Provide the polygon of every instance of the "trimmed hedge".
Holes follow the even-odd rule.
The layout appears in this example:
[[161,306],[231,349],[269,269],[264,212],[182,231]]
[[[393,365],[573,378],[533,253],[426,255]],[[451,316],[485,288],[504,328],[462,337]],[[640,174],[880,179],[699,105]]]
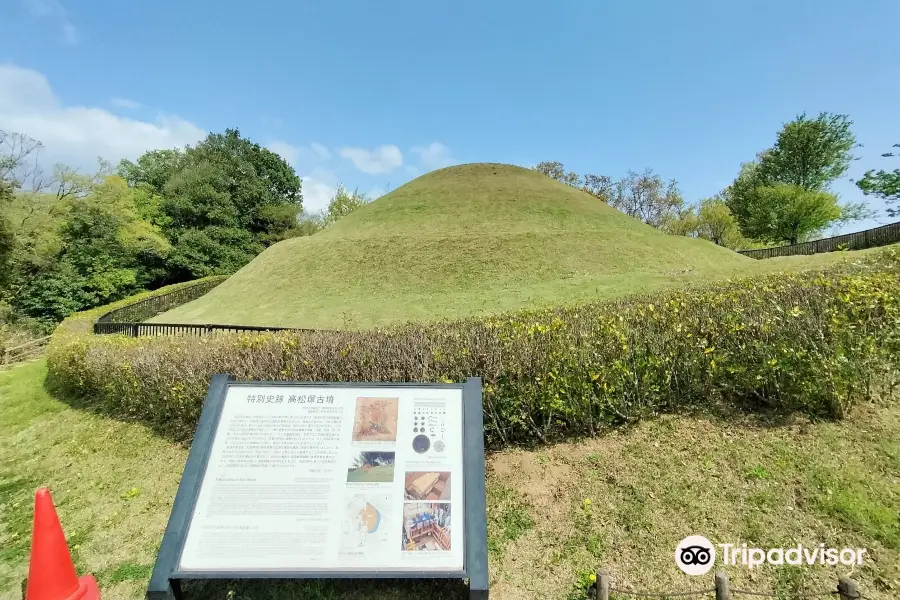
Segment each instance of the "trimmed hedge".
[[48,361],[51,375],[71,393],[89,397],[101,410],[119,417],[138,419],[182,440],[191,438],[209,379],[214,373],[229,373],[239,379],[326,381],[457,381],[473,375],[484,379],[486,442],[495,447],[512,442],[547,441],[564,435],[589,434],[657,412],[709,407],[721,403],[801,410],[816,416],[840,418],[853,403],[894,382],[900,351],[900,254],[895,247],[879,254],[880,260],[847,269],[753,278],[607,302],[440,323],[356,332],[288,332],[190,337],[131,338],[87,335],[91,312],[64,321],[55,337]]

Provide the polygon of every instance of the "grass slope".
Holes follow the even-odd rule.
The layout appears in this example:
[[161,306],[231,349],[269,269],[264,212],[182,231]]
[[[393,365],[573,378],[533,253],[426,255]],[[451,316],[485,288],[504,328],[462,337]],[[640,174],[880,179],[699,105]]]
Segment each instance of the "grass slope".
[[[658,418],[591,440],[548,447],[538,451],[510,450],[487,457],[488,523],[492,597],[498,600],[573,600],[587,597],[577,586],[580,578],[600,567],[610,569],[617,585],[637,591],[710,587],[713,576],[694,578],[682,574],[671,559],[675,545],[687,534],[703,534],[715,543],[745,542],[766,547],[803,543],[867,548],[871,559],[854,573],[866,598],[881,600],[898,597],[900,579],[900,405],[861,405],[843,423],[775,422],[678,416]],[[34,488],[50,485],[79,573],[96,574],[105,600],[138,599],[143,596],[188,451],[136,425],[113,421],[72,408],[53,398],[44,388],[45,364],[41,359],[0,373],[0,598],[21,598],[20,585],[27,572]],[[349,600],[466,598],[456,586],[438,582],[380,582],[363,586],[356,582],[319,581],[286,583],[260,582],[211,582],[192,586],[188,593],[193,599]],[[726,568],[735,588],[793,596],[798,592],[828,592],[847,567]]]
[[531,305],[619,295],[648,289],[690,277],[721,277],[755,267],[757,262],[705,241],[666,235],[608,206],[588,194],[524,168],[497,164],[470,164],[438,170],[418,178],[362,208],[321,233],[275,244],[207,296],[155,318],[157,322],[221,323],[324,328],[359,327],[503,311]]

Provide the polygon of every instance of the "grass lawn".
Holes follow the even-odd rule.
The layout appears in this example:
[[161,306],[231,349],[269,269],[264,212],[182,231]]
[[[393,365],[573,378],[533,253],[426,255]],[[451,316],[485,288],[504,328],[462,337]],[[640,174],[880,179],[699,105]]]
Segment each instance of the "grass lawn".
[[[694,589],[711,585],[712,577],[692,578],[680,573],[672,560],[675,544],[688,534],[703,534],[714,542],[745,542],[766,547],[800,543],[868,548],[870,560],[853,574],[868,599],[885,600],[900,596],[900,406],[886,403],[861,406],[843,423],[762,422],[742,417],[662,417],[597,438],[533,450],[510,450],[489,456],[487,467],[491,597],[500,600],[575,598],[578,577],[602,566],[612,571],[617,585],[639,590]],[[19,598],[21,581],[27,570],[34,488],[50,485],[79,571],[96,574],[105,600],[142,598],[188,450],[156,436],[143,426],[115,421],[70,408],[44,390],[45,364],[41,359],[0,373],[0,598]],[[258,583],[218,583],[190,587],[191,598],[335,599],[430,598],[437,600],[459,597],[459,587],[450,584]],[[785,567],[754,569],[727,568],[735,588],[782,592],[830,590],[847,567]]]
[[472,164],[446,168],[424,175],[369,204],[317,235],[288,240],[272,246],[217,288],[201,298],[152,319],[157,322],[236,324],[320,328],[356,328],[500,312],[524,307],[607,298],[693,281],[716,280],[732,276],[820,265],[847,258],[839,253],[765,261],[753,260],[703,240],[665,234],[610,207],[586,193],[519,166]]
[[394,476],[394,465],[380,465],[366,469],[360,468],[352,469],[348,469],[347,482],[388,482],[393,480]]

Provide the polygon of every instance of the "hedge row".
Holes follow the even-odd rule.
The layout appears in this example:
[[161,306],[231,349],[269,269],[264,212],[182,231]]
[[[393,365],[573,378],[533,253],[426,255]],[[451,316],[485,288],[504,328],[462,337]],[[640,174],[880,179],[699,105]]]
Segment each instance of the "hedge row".
[[116,416],[141,420],[184,440],[192,436],[210,376],[227,372],[240,379],[326,381],[458,381],[468,376],[481,376],[485,384],[485,440],[493,447],[512,442],[547,440],[570,434],[588,434],[656,412],[688,409],[726,403],[802,411],[819,416],[838,418],[854,403],[896,378],[900,349],[900,254],[894,249],[881,253],[880,261],[853,270],[778,275],[573,307],[519,312],[503,316],[357,332],[290,332],[224,335],[201,338],[182,337],[129,339],[119,336],[72,335],[88,317],[80,315],[63,323],[49,353],[50,374],[71,393],[89,397],[101,409]]

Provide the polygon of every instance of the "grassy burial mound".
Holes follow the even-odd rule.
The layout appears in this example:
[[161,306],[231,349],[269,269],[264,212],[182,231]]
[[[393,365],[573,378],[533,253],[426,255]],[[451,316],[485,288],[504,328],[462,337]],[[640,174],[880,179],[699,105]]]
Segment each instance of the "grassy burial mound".
[[705,241],[667,235],[619,212],[587,194],[527,169],[503,164],[469,164],[434,171],[416,179],[351,214],[323,232],[275,244],[205,297],[156,317],[156,322],[216,323],[321,328],[351,328],[500,312],[534,305],[610,297],[653,288],[690,277],[715,277],[753,268],[754,261]]

